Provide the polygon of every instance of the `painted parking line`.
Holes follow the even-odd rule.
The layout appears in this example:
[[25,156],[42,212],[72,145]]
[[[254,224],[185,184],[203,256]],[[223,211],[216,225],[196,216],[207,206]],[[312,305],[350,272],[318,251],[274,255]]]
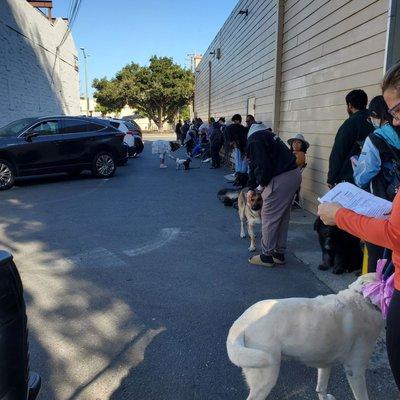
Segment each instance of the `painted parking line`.
[[124,261],[119,258],[113,253],[106,249],[101,247],[86,251],[85,251],[67,259],[68,262],[73,264],[74,266],[87,268],[94,267],[98,268],[117,267],[122,267],[127,265]]
[[181,232],[181,228],[162,228],[159,236],[154,239],[152,243],[133,249],[128,250],[124,251],[124,254],[130,257],[134,257],[140,255],[146,254],[163,247],[177,238]]

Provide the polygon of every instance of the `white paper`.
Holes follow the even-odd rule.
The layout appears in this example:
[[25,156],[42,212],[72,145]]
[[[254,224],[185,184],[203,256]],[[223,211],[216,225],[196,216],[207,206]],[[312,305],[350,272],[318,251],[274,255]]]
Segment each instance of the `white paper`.
[[384,219],[387,219],[392,209],[392,203],[386,200],[373,195],[374,194],[369,193],[350,183],[345,182],[337,185],[324,196],[318,199],[319,203],[336,202],[342,205],[342,206],[355,212],[366,216]]

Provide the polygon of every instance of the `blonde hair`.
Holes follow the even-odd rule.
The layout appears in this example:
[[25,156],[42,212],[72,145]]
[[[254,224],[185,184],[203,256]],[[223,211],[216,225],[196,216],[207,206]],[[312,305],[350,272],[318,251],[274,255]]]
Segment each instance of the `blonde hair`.
[[389,89],[395,89],[400,95],[400,62],[391,67],[386,73],[383,80],[382,85],[382,92],[384,92]]

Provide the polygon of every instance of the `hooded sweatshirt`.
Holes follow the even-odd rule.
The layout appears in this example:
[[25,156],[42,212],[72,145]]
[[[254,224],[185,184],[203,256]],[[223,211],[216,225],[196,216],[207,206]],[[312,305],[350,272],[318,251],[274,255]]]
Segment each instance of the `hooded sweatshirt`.
[[262,124],[253,124],[249,131],[246,153],[249,163],[249,178],[248,185],[251,189],[255,189],[258,185],[267,186],[270,182],[272,178],[286,172],[293,170],[297,168],[296,159],[292,152],[278,136]]

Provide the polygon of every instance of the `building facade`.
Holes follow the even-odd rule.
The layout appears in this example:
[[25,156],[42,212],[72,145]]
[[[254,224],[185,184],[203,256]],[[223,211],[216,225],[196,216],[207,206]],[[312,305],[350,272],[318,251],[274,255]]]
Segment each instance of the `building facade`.
[[0,6],[0,126],[19,118],[52,114],[79,114],[79,74],[77,52],[71,32],[67,36],[68,22],[60,18],[53,21],[37,9],[24,0],[1,0]]
[[389,35],[390,17],[389,6],[398,2],[394,0],[334,0],[240,0],[209,47],[196,71],[195,114],[200,117],[217,116],[231,117],[234,113],[254,114],[256,119],[273,128],[285,141],[296,133],[302,133],[311,144],[308,154],[308,164],[303,173],[302,196],[306,208],[315,211],[318,197],[327,191],[326,181],[330,151],[338,128],[347,117],[345,99],[346,93],[355,88],[363,88],[370,98],[380,93],[380,83],[390,55],[387,50],[394,40]]

